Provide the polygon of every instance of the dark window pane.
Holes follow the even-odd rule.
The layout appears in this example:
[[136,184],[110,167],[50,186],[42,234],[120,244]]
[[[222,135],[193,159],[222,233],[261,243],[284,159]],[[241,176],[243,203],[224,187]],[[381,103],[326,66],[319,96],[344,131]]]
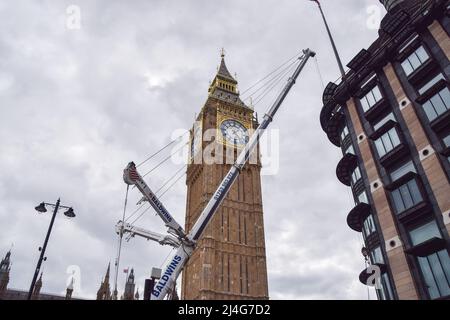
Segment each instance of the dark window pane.
[[381,137],[383,144],[385,148],[385,152],[387,153],[393,149],[393,145],[390,138],[389,133],[385,134]]
[[386,153],[383,143],[380,137],[379,139],[375,141],[376,148],[378,152],[379,156],[380,157],[384,156]]
[[401,196],[405,205],[405,209],[407,209],[413,206],[414,204],[411,195],[409,191],[408,184],[404,185],[399,188]]
[[420,46],[416,51],[416,53],[418,57],[422,64],[426,61],[428,60],[429,56],[425,50],[423,46]]
[[379,123],[374,124],[374,130],[377,130],[390,120],[396,121],[394,114],[391,112],[385,117],[378,122]]
[[443,141],[445,146],[448,147],[450,147],[450,135],[449,135],[445,137],[444,137]]
[[390,177],[391,175],[391,180],[394,181],[406,174],[406,173],[411,172],[416,172],[414,165],[412,161],[409,161],[407,162],[391,172]]
[[406,60],[401,64],[404,70],[406,75],[409,76],[414,70],[411,65],[409,61],[410,60]]
[[433,106],[430,101],[428,101],[422,105],[426,114],[429,120],[430,121],[434,120],[437,116],[437,115],[436,111],[435,111]]
[[402,66],[407,76],[408,76],[414,71],[417,69],[425,62],[429,59],[429,56],[423,46],[420,46],[419,48],[414,51],[410,56],[403,61]]
[[430,100],[437,114],[439,115],[445,112],[446,110],[446,108],[440,94],[437,94],[430,99],[432,100]]
[[413,245],[417,245],[422,243],[434,237],[442,238],[441,237],[441,235],[437,225],[435,221],[434,220],[414,229],[410,231],[410,235],[412,242]]
[[405,206],[404,206],[402,198],[399,190],[396,190],[392,192],[392,196],[394,201],[394,203],[396,210],[397,213],[403,212],[405,210]]
[[450,289],[449,284],[444,273],[443,267],[437,253],[428,256],[428,260],[430,264],[430,267],[433,272],[434,277],[437,284],[438,289],[440,293],[440,296],[443,296],[450,295]]
[[416,57],[418,56],[414,54],[408,58],[414,70],[416,70],[421,64],[421,63],[418,57]]
[[389,133],[393,146],[394,147],[400,144],[400,141],[399,137],[395,128],[394,128],[390,130]]
[[440,93],[442,99],[445,105],[447,110],[450,109],[450,90],[448,88],[444,88]]
[[434,299],[440,297],[437,285],[435,280],[430,266],[426,257],[419,257],[418,259],[419,263],[425,282],[429,294],[431,299]]
[[435,84],[441,80],[446,78],[444,76],[442,73],[439,73],[438,75],[434,77],[434,78],[424,85],[419,89],[418,90],[419,94],[423,94],[424,93],[429,89]]
[[423,199],[418,187],[417,182],[414,180],[413,180],[408,183],[409,190],[411,194],[411,196],[413,200],[414,205],[422,201]]
[[450,278],[450,258],[448,253],[446,250],[442,250],[438,252],[438,255],[444,270],[446,276],[448,282]]

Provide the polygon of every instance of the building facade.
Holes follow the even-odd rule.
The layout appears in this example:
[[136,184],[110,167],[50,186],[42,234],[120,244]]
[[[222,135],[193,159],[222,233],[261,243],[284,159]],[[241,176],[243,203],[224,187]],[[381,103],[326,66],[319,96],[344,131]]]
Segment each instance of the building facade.
[[[263,215],[261,190],[259,149],[254,154],[252,163],[245,166],[228,195],[198,241],[198,245],[183,272],[182,283],[182,299],[268,299],[268,293]],[[227,68],[222,53],[222,60],[216,76],[210,86],[207,100],[200,112],[191,132],[191,143],[190,162],[187,168],[187,189],[186,230],[190,230],[218,186],[230,168],[236,156],[248,140],[252,130],[257,127],[254,111],[240,100],[236,81]],[[212,159],[204,155],[210,155]]]
[[[8,288],[10,278],[11,262],[11,251],[8,251],[5,256],[0,262],[0,300],[28,300],[28,291],[14,289]],[[52,294],[42,293],[41,291],[43,283],[42,280],[42,272],[39,278],[36,282],[31,298],[33,300],[72,300],[73,284],[73,277],[72,281],[66,289],[66,296]]]
[[450,299],[450,269],[449,246],[450,216],[450,96],[449,86],[450,66],[450,33],[449,1],[442,0],[380,0],[388,11],[381,23],[378,39],[367,49],[361,50],[347,65],[350,69],[339,83],[328,83],[323,95],[323,106],[320,117],[321,125],[331,142],[342,149],[343,155],[336,168],[338,180],[352,189],[355,205],[347,217],[348,226],[363,236],[365,244],[363,251],[372,266],[361,272],[358,279],[365,284],[373,284],[371,275],[374,270],[379,271],[377,295],[379,299]]

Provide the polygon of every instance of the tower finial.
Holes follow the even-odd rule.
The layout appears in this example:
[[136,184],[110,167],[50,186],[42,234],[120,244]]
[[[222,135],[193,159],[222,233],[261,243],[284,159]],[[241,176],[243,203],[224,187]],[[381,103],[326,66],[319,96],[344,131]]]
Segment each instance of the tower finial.
[[225,53],[226,53],[224,48],[222,46],[220,53],[221,51],[221,58],[224,58],[225,57]]

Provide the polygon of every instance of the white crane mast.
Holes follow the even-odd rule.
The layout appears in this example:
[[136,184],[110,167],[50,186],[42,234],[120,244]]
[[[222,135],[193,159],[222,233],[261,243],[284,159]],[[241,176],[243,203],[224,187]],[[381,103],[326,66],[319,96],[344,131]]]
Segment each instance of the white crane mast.
[[168,228],[170,233],[175,235],[179,239],[180,245],[169,261],[163,272],[160,280],[156,283],[151,296],[151,300],[162,300],[174,288],[174,284],[185,265],[186,265],[196,246],[196,242],[200,237],[228,193],[232,185],[249,158],[251,153],[257,145],[261,137],[265,130],[272,121],[274,116],[292,87],[310,57],[314,57],[315,53],[307,48],[299,58],[300,62],[290,79],[274,103],[264,116],[263,120],[239,155],[236,161],[222,181],[190,231],[187,235],[183,229],[173,218],[153,193],[137,171],[134,162],[129,163],[124,172],[124,179],[125,183],[136,186],[142,193],[163,220]]

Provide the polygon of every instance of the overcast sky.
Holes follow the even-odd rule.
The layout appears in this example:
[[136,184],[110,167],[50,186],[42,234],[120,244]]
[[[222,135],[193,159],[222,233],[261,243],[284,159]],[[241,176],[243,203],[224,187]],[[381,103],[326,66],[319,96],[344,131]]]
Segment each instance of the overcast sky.
[[[109,261],[114,262],[117,246],[114,224],[121,218],[126,187],[122,179],[122,171],[129,161],[139,161],[169,142],[175,130],[189,129],[206,99],[209,81],[213,79],[220,60],[219,49],[225,47],[227,67],[236,74],[242,91],[302,49],[309,47],[317,52],[317,59],[325,84],[338,78],[339,74],[318,10],[314,3],[304,0],[212,0],[52,1],[0,0],[0,200],[0,256],[4,256],[13,243],[10,288],[28,289],[51,216],[50,212],[40,215],[33,209],[40,201],[55,202],[59,196],[63,204],[74,207],[77,218],[68,221],[62,214],[57,217],[46,254],[48,259],[43,266],[43,292],[64,294],[69,266],[78,266],[81,272],[80,289],[73,295],[85,298],[94,298]],[[360,252],[362,237],[347,226],[346,217],[353,204],[349,188],[341,184],[335,176],[335,168],[343,154],[327,140],[320,126],[319,117],[323,89],[315,62],[311,60],[280,110],[272,127],[280,129],[280,166],[278,174],[262,178],[270,298],[276,299],[367,299],[367,287],[359,283],[358,275],[365,265]],[[377,37],[377,29],[368,27],[370,5],[381,6],[377,0],[321,0],[345,64]],[[124,244],[120,269],[134,267],[142,296],[143,284],[152,267],[161,267],[171,249],[136,237]],[[163,201],[180,223],[184,221],[186,186],[182,178],[164,197]],[[148,185],[156,189],[181,166],[168,162],[147,178]],[[137,225],[156,231],[164,231],[161,221],[149,210]],[[67,28],[69,5],[77,5],[81,11],[80,29]],[[140,196],[136,190],[131,190],[127,213],[132,213]],[[125,276],[122,270],[119,275],[119,290],[123,289]],[[261,114],[269,104],[261,103],[256,108]],[[153,159],[143,170],[153,167],[160,159]]]

